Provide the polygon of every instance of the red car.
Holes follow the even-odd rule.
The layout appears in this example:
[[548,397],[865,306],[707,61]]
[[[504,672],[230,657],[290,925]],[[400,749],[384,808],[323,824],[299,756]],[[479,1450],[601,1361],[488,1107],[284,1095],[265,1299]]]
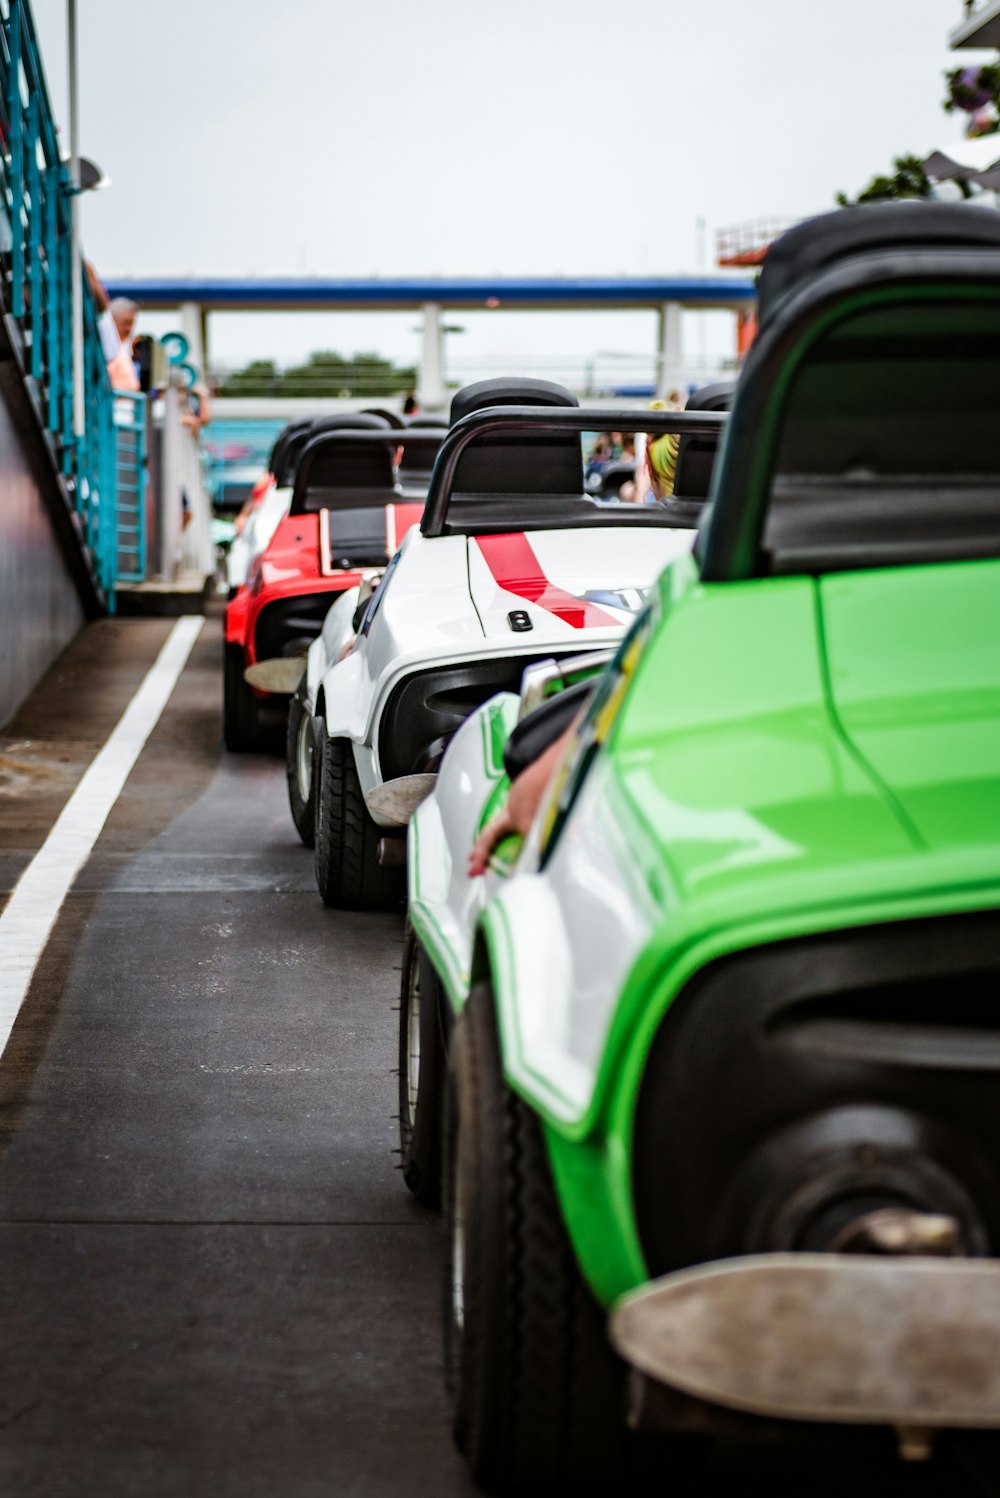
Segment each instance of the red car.
[[[228,749],[239,752],[267,748],[283,728],[287,697],[248,684],[244,674],[249,666],[274,658],[304,657],[337,594],[358,584],[364,571],[385,566],[409,527],[420,520],[424,501],[409,481],[404,492],[395,467],[401,435],[378,416],[358,414],[324,420],[322,433],[308,439],[297,461],[290,510],[226,609],[224,692],[224,738]],[[444,436],[422,430],[413,446],[428,447]]]

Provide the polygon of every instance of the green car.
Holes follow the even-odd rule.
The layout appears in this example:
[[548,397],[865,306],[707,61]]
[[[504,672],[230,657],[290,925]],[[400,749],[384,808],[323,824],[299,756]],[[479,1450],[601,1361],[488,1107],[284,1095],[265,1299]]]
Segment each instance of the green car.
[[[972,207],[928,204],[850,209],[798,227],[777,244],[761,275],[761,331],[742,372],[693,554],[674,561],[589,697],[554,782],[521,849],[501,848],[484,878],[467,878],[465,856],[535,724],[510,694],[482,706],[451,741],[435,788],[409,825],[409,902],[400,1048],[404,1170],[426,1202],[439,1188],[439,1140],[448,1235],[446,1342],[456,1438],[477,1480],[492,1488],[595,1477],[617,1469],[628,1425],[671,1433],[767,1420],[895,1427],[904,1456],[926,1455],[938,1429],[1000,1426],[1000,1134],[1000,215]],[[562,662],[525,683],[534,699],[573,674]]]

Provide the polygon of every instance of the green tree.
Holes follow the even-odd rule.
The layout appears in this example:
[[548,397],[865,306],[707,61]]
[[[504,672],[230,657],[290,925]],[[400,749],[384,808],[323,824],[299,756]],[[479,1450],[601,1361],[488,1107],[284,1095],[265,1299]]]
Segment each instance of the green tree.
[[220,384],[219,393],[224,396],[265,397],[275,396],[281,378],[274,362],[269,360],[255,360],[242,369],[231,374]]
[[[913,199],[926,199],[931,196],[932,186],[919,158],[913,155],[897,157],[894,162],[895,172],[892,176],[876,176],[854,201],[858,204],[886,200]],[[837,194],[836,202],[842,207],[851,206],[851,201],[844,192]]]
[[397,394],[414,387],[417,373],[413,367],[400,367],[372,352],[364,352],[347,359],[332,350],[312,353],[306,362],[278,371],[271,361],[256,361],[228,376],[220,387],[220,395],[302,397],[383,396]]

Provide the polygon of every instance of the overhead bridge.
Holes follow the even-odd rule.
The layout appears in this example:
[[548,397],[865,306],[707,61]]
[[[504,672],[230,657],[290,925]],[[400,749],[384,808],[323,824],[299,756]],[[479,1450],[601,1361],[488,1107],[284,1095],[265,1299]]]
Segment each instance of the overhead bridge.
[[180,309],[183,329],[193,348],[196,363],[208,357],[210,313],[222,311],[420,311],[424,317],[418,393],[426,410],[443,409],[446,403],[443,351],[443,317],[447,312],[481,310],[538,311],[649,310],[657,312],[656,387],[660,396],[683,384],[684,365],[681,320],[683,310],[732,312],[737,322],[736,349],[742,346],[741,329],[751,320],[756,303],[756,280],[746,275],[679,275],[632,277],[536,277],[292,278],[120,277],[109,280],[111,295],[128,297],[147,309]]

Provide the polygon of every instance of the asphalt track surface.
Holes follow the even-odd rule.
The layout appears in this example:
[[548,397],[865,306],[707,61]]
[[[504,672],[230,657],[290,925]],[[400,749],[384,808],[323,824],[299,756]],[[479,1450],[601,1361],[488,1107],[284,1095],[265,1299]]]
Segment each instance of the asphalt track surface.
[[[409,1201],[394,1164],[396,994],[402,917],[328,913],[314,891],[311,856],[294,837],[279,760],[227,755],[220,745],[221,639],[211,619],[59,917],[0,1068],[0,1493],[5,1498],[341,1498],[456,1498],[473,1493],[449,1440],[440,1353],[440,1224]],[[81,774],[118,719],[169,632],[169,621],[100,621],[73,644],[0,740],[0,906],[46,835]],[[916,1469],[896,1463],[889,1442],[803,1441],[773,1447],[719,1446],[707,1474],[688,1484],[669,1480],[656,1455],[614,1490],[721,1498],[757,1486],[778,1498],[831,1494],[906,1498],[994,1491],[992,1449],[980,1443]]]

